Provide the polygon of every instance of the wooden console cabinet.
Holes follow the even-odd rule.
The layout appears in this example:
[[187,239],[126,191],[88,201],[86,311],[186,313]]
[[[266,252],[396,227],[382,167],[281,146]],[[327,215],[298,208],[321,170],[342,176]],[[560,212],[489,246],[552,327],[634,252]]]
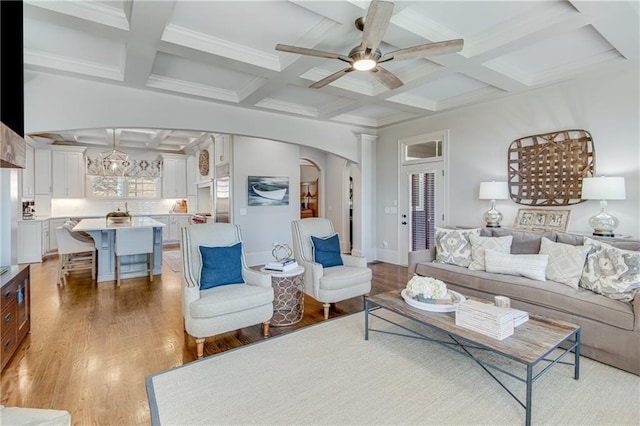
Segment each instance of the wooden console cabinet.
[[0,360],[1,364],[0,369],[3,369],[17,349],[30,330],[30,267],[27,263],[26,265],[13,265],[9,267],[8,271],[1,275],[1,298],[0,302],[1,312],[0,322],[1,334]]

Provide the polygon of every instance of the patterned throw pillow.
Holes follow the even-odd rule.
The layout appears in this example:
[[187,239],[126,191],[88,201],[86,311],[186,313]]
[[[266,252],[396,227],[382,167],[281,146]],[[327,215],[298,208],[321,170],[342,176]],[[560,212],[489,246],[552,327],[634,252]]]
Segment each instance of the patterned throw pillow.
[[497,252],[486,248],[485,253],[486,270],[487,272],[521,276],[535,280],[542,281],[546,281],[546,277],[545,273],[548,262],[548,255],[534,254],[508,254]]
[[581,276],[583,272],[586,257],[592,247],[582,245],[576,246],[568,244],[554,242],[544,237],[541,240],[540,254],[546,254],[550,256],[546,270],[546,278],[569,286],[575,289],[578,289]]
[[585,237],[585,246],[593,247],[588,255],[584,270],[579,285],[584,288],[613,299],[631,302],[640,288],[640,252],[619,249],[605,243]]
[[469,235],[479,235],[481,228],[467,229],[449,229],[436,227],[435,237],[436,253],[436,262],[441,263],[446,263],[466,267],[468,267],[471,261],[471,247]]
[[510,254],[513,237],[511,236],[497,237],[484,237],[471,234],[469,237],[471,245],[471,262],[469,265],[469,270],[485,270],[485,250],[488,249],[503,253]]

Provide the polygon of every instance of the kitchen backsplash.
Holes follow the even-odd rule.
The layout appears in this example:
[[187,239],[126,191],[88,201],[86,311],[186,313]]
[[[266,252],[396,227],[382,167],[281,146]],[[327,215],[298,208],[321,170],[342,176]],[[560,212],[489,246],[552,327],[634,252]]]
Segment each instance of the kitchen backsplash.
[[[115,211],[119,208],[121,211],[125,211],[125,200],[105,200],[83,199],[53,199],[51,202],[51,217],[70,216],[99,216],[106,215],[108,212]],[[129,211],[133,214],[165,214],[170,212],[176,200],[174,199],[156,199],[152,200],[127,200]],[[38,206],[36,205],[36,214],[38,211]]]

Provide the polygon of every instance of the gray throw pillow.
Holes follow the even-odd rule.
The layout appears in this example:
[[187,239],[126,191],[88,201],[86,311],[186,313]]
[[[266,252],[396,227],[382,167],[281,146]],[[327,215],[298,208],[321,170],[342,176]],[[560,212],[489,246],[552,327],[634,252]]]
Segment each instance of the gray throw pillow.
[[512,241],[512,236],[498,237],[484,237],[471,234],[469,237],[471,245],[471,262],[469,265],[469,270],[485,270],[485,250],[488,249],[508,254],[510,253]]
[[481,228],[467,229],[449,229],[436,227],[435,237],[436,253],[436,262],[468,267],[471,261],[471,246],[469,238],[470,234],[479,235]]
[[585,263],[585,259],[591,248],[590,246],[574,245],[553,242],[548,239],[543,237],[541,243],[540,254],[548,254],[549,258],[546,270],[546,278],[569,286],[575,289],[578,289]]

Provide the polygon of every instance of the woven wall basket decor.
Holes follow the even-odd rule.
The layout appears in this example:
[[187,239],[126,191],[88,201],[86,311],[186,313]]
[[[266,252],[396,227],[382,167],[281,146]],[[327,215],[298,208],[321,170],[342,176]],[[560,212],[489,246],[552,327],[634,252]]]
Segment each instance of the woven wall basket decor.
[[582,130],[563,130],[554,132],[523,137],[512,142],[509,147],[508,154],[508,168],[510,199],[519,204],[537,206],[563,206],[581,203],[581,189],[583,177],[590,177],[595,175],[595,152],[592,138],[589,132]]

